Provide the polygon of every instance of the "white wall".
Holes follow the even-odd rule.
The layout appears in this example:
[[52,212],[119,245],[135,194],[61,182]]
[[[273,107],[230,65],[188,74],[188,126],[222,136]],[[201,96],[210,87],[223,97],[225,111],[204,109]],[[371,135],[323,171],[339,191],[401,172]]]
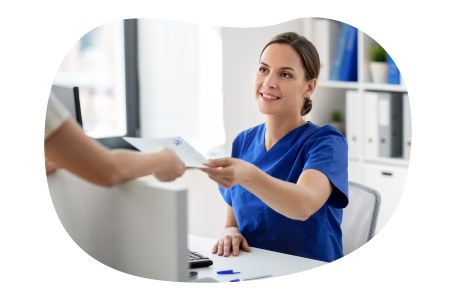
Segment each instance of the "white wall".
[[[205,101],[201,101],[200,79],[199,24],[224,24],[229,26],[235,24],[245,24],[250,25],[279,23],[289,19],[280,19],[139,19],[138,26],[138,45],[141,137],[154,138],[175,136],[179,135],[192,144],[198,143],[202,132],[199,120],[201,111],[198,106]],[[291,25],[249,27],[236,27],[236,31],[250,30],[263,32],[263,38],[253,40],[251,35],[243,35],[242,41],[246,44],[237,46],[247,50],[248,58],[253,57],[251,63],[244,66],[238,64],[246,58],[237,59],[235,44],[225,48],[225,45],[231,43],[230,39],[223,41],[223,53],[231,57],[230,63],[242,67],[241,73],[249,73],[248,81],[250,85],[254,74],[250,72],[250,66],[257,63],[259,53],[257,48],[275,34],[285,30],[302,31],[302,19],[293,20]],[[245,126],[231,128],[231,119],[225,127],[231,132],[235,131],[239,132],[238,128],[247,129]],[[222,77],[236,80],[236,85],[239,76],[224,72]],[[247,112],[242,115],[246,118],[240,124],[251,119],[251,115]],[[228,143],[231,147],[232,136],[227,136]],[[233,115],[229,113],[224,115],[225,120]],[[252,43],[257,46],[252,50]],[[223,68],[228,67],[224,62]],[[232,101],[229,93],[228,100]]]
[[[139,64],[141,108],[142,137],[159,137],[164,126],[176,126],[174,130],[184,138],[191,135],[193,131],[198,130],[198,122],[186,124],[184,128],[175,121],[190,115],[198,116],[197,108],[191,105],[177,106],[180,97],[189,97],[189,103],[196,101],[199,96],[199,81],[198,76],[200,69],[198,50],[198,37],[198,25],[178,22],[157,20],[139,20]],[[254,75],[257,70],[260,53],[264,46],[272,37],[283,32],[292,31],[302,34],[304,27],[302,18],[281,24],[258,28],[222,28],[221,32],[223,47],[223,116],[225,124],[226,142],[225,147],[226,155],[230,157],[232,141],[238,133],[264,122],[264,117],[258,110],[253,95],[253,85]],[[225,223],[226,204],[218,190],[217,184],[208,178],[206,174],[198,170],[188,170],[182,178],[177,179],[176,183],[188,188],[188,233],[210,238],[218,239]],[[155,114],[165,114],[171,118],[169,124],[157,123]],[[155,82],[163,82],[163,77],[170,80],[157,87]],[[171,55],[177,60],[162,59]]]
[[228,157],[231,153],[232,140],[242,131],[260,124],[264,122],[264,117],[258,110],[254,98],[254,91],[253,86],[254,76],[258,66],[261,51],[268,41],[276,35],[288,31],[292,31],[302,34],[303,30],[303,19],[297,19],[288,22],[271,26],[256,28],[222,28],[223,50],[223,76],[224,114],[226,138],[227,141],[225,147]]

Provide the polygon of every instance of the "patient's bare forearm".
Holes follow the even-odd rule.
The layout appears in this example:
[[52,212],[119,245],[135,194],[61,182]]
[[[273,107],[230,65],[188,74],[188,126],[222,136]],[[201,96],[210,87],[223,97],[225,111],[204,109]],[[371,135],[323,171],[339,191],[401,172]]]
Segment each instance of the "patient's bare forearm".
[[[169,164],[169,156],[152,153],[146,154],[133,152],[128,150],[122,150],[110,151],[97,142],[86,136],[78,125],[69,118],[58,130],[45,141],[45,154],[51,161],[77,175],[91,182],[104,186],[111,186],[130,179],[150,173],[163,168],[162,164]],[[172,173],[170,177],[182,175],[183,171],[180,174]],[[171,170],[175,165],[167,166]]]

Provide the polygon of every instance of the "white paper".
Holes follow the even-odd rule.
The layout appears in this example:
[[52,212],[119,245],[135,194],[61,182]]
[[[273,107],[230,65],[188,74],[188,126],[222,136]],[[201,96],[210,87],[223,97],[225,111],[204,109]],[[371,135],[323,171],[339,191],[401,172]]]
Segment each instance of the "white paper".
[[186,167],[208,168],[202,164],[209,161],[206,158],[194,149],[193,147],[180,137],[176,137],[163,139],[150,139],[127,137],[122,138],[142,152],[147,153],[151,153],[159,151],[163,148],[169,148],[175,151],[176,155],[183,161]]

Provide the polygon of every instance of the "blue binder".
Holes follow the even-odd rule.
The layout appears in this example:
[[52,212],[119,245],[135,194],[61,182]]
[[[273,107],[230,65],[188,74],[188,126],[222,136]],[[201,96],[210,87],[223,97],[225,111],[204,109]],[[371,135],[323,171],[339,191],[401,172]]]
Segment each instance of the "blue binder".
[[418,72],[422,73],[443,72],[456,72],[456,53],[387,53],[388,67],[388,84],[400,84],[400,72]]
[[357,70],[358,66],[357,59],[358,45],[357,40],[358,32],[357,28],[350,26],[344,55],[341,69],[340,78],[341,81],[357,81]]
[[343,23],[343,24],[339,40],[338,47],[336,52],[335,59],[333,64],[331,73],[330,78],[330,80],[336,80],[336,81],[340,80],[340,75],[343,58],[346,46],[346,43],[349,31],[350,25]]
[[421,30],[419,31],[428,30],[451,31],[456,30],[456,23],[452,22],[440,23],[420,23],[416,22],[412,23],[398,23],[394,22],[382,23],[368,23],[348,22],[343,24],[335,59],[330,79],[332,80],[349,81],[357,81],[358,77],[358,62],[357,58],[358,54],[358,49],[357,45],[358,37],[358,29],[371,30],[387,30],[396,31],[406,29],[412,31]]

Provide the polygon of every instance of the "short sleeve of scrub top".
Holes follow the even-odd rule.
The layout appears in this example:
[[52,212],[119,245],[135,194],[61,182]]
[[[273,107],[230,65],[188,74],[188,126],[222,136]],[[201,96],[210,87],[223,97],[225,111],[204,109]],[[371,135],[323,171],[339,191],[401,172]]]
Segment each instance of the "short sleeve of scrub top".
[[46,114],[45,125],[45,139],[51,136],[70,116],[70,114],[66,108],[60,102],[52,92],[49,97]]
[[342,209],[348,205],[348,147],[345,137],[332,126],[320,127],[310,122],[306,124],[293,130],[276,143],[272,148],[266,151],[264,146],[265,124],[260,125],[240,133],[233,142],[232,157],[242,159],[253,164],[269,175],[281,180],[296,183],[299,177],[305,170],[314,169],[324,173],[334,186],[333,191],[324,205],[315,213],[305,221],[294,220],[286,217],[276,212],[263,203],[260,199],[238,184],[228,189],[219,188],[222,195],[228,205],[232,206],[239,229],[251,246],[273,251],[330,262],[343,256],[342,247],[342,233],[340,227],[342,219]]

